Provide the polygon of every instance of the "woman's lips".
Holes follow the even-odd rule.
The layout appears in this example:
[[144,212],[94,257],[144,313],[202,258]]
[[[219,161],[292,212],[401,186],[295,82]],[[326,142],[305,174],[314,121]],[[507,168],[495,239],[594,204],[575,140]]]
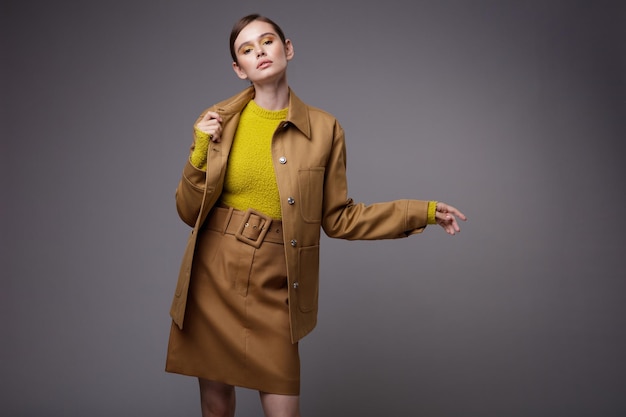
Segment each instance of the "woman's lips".
[[270,60],[261,60],[257,65],[257,69],[262,69],[267,67],[273,62]]

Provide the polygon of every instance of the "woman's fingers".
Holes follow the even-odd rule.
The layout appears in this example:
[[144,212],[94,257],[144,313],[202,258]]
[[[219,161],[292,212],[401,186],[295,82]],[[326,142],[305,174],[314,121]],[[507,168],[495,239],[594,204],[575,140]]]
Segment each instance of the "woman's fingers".
[[220,115],[216,112],[211,111],[207,111],[204,115],[202,119],[202,121],[207,121],[213,119],[215,119],[219,121],[220,122],[222,121]]
[[442,203],[438,202],[435,215],[437,223],[445,230],[447,234],[453,235],[461,231],[457,221],[457,217],[462,220],[467,220],[466,216],[459,210],[452,206]]
[[201,131],[208,134],[210,136],[210,140],[214,142],[219,142],[221,139],[222,125],[221,127],[222,118],[217,112],[207,111],[202,118],[196,125],[196,128]]
[[468,220],[467,219],[465,215],[459,210],[456,208],[452,206],[448,205],[448,213],[450,213],[464,221]]
[[436,208],[437,212],[448,213],[452,214],[457,217],[465,221],[467,219],[466,217],[461,211],[454,207],[445,203],[439,202],[438,202]]
[[453,235],[458,232],[460,232],[460,228],[456,220],[453,216],[449,214],[437,213],[436,217],[437,219],[437,223],[443,228],[446,233]]

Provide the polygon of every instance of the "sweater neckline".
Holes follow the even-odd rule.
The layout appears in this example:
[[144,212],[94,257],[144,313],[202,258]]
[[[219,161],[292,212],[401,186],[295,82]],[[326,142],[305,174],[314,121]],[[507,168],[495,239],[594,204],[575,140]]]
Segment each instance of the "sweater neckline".
[[269,110],[261,107],[253,100],[251,100],[246,107],[257,116],[265,119],[274,120],[282,120],[286,118],[288,113],[288,107],[280,110]]

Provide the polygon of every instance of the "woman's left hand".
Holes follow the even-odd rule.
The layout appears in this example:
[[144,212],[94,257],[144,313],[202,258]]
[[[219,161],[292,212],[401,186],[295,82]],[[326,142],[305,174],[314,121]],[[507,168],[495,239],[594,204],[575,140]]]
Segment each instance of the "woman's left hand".
[[466,221],[467,219],[465,215],[460,211],[456,208],[450,205],[441,202],[437,202],[435,217],[436,217],[436,223],[442,227],[447,234],[454,235],[461,231],[457,221],[457,218],[461,220]]

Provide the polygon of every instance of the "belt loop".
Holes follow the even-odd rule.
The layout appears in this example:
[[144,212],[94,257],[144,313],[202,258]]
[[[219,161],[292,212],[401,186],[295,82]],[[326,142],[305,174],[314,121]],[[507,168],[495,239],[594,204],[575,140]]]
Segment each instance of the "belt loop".
[[228,207],[228,212],[225,217],[222,230],[222,235],[224,235],[226,233],[229,222],[230,223],[234,210],[234,208],[232,207]]

